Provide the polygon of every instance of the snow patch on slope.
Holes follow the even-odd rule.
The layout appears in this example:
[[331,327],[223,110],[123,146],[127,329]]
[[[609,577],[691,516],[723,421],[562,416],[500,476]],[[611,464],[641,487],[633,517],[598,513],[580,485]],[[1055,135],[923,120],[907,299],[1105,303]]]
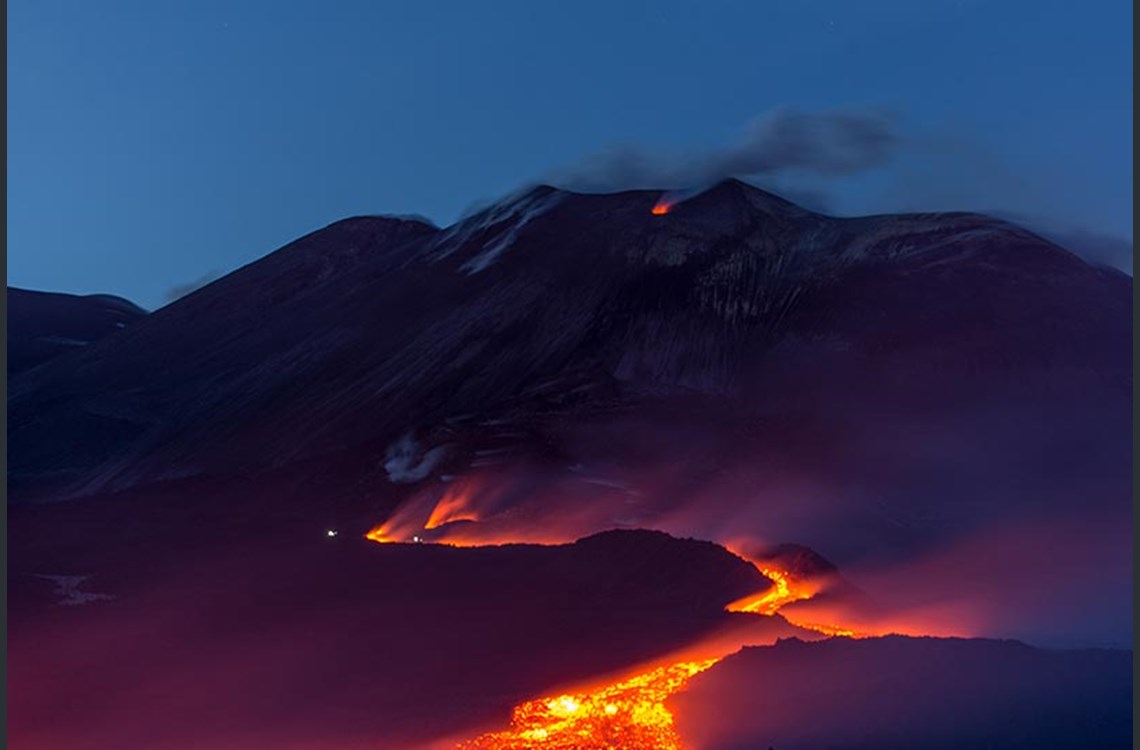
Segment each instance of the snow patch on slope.
[[520,231],[533,220],[547,212],[561,200],[561,193],[532,190],[517,194],[445,230],[432,244],[433,260],[440,260],[474,245],[478,248],[475,254],[460,265],[459,270],[469,275],[477,274],[496,262],[515,241]]

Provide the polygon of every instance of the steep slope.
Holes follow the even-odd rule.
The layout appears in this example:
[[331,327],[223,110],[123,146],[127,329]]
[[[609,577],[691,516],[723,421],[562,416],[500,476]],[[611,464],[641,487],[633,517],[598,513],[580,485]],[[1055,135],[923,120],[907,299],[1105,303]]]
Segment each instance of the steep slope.
[[36,366],[52,358],[88,345],[139,321],[147,312],[127,300],[109,295],[90,295],[84,296],[34,291],[7,287],[8,335],[8,373],[10,377]]
[[[361,535],[397,514],[417,536],[449,492],[463,510],[432,533],[476,541],[564,541],[615,527],[641,527],[724,542],[802,542],[834,562],[862,591],[895,598],[870,625],[941,634],[972,633],[1088,643],[1130,643],[1131,375],[1130,277],[1092,265],[1015,225],[971,213],[837,218],[815,214],[732,180],[654,214],[658,191],[583,196],[538,186],[443,230],[415,220],[376,217],[345,220],[307,236],[102,340],[18,377],[9,390],[9,488],[15,501],[98,498],[97,508],[10,511],[20,529],[56,528],[115,509],[114,522],[144,540],[152,529],[235,539],[279,526],[320,534],[327,524]],[[31,531],[18,544],[51,546]]]
[[[1099,269],[1012,225],[972,215],[891,216],[841,220],[815,215],[739,182],[727,182],[678,206],[665,217],[649,213],[658,194],[576,195],[538,187],[441,232],[418,222],[379,218],[348,220],[319,231],[165,308],[131,330],[13,386],[10,393],[11,476],[15,485],[88,493],[178,476],[254,472],[337,451],[359,452],[363,472],[404,432],[445,443],[504,413],[586,412],[672,391],[724,397],[748,408],[769,409],[773,389],[797,385],[778,400],[825,397],[834,384],[815,382],[841,369],[850,394],[884,390],[882,376],[905,402],[918,382],[940,376],[998,373],[1008,384],[1030,369],[1045,382],[1058,379],[1124,390],[1130,380],[1124,342],[1130,280]],[[71,435],[68,450],[59,449],[60,434]]]

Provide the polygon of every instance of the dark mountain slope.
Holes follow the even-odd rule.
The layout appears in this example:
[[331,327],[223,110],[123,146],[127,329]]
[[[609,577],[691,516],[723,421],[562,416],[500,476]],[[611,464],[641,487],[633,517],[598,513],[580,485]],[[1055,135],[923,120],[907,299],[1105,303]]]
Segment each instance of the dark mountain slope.
[[768,647],[745,649],[693,680],[689,690],[674,699],[681,734],[692,746],[716,750],[775,747],[784,750],[871,750],[995,748],[1014,750],[1048,750],[1132,747],[1132,652],[1104,650],[1056,651],[1037,649],[1012,641],[888,637],[857,641],[843,639],[806,643],[793,639]]
[[888,216],[842,220],[816,215],[742,183],[728,182],[676,206],[668,216],[651,215],[656,192],[580,196],[539,187],[442,231],[410,220],[350,219],[308,236],[154,314],[127,332],[13,384],[10,393],[11,480],[16,488],[88,493],[185,475],[263,472],[294,461],[337,453],[357,454],[361,473],[370,470],[397,437],[414,430],[426,441],[458,443],[452,458],[486,437],[479,424],[506,415],[518,422],[549,422],[550,413],[581,415],[684,392],[761,413],[843,396],[861,410],[891,394],[896,410],[939,389],[945,399],[1015,385],[1039,389],[1082,388],[1123,395],[1131,379],[1127,353],[1130,278],[1097,268],[1011,224],[967,214]]
[[36,366],[50,359],[88,345],[139,321],[147,312],[125,299],[109,295],[90,295],[84,296],[34,291],[7,287],[8,335],[8,373],[10,377]]

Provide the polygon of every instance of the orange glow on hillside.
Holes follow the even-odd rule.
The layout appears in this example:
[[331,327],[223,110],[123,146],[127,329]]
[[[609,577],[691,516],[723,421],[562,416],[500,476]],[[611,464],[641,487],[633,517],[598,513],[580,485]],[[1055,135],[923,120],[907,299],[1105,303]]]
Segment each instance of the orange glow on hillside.
[[627,750],[681,750],[680,740],[674,728],[673,716],[664,705],[665,699],[682,689],[692,676],[708,669],[720,659],[714,658],[701,661],[683,662],[659,668],[589,692],[546,697],[526,702],[515,708],[509,729],[484,735],[458,746],[462,750],[605,750],[612,748]]
[[[508,729],[488,733],[458,745],[460,750],[684,750],[674,727],[673,716],[663,703],[668,697],[684,689],[690,678],[720,662],[723,654],[708,659],[706,650],[701,654],[676,655],[677,662],[637,673],[620,680],[577,692],[539,698],[522,703],[514,709]],[[447,528],[454,521],[479,521],[479,515],[472,506],[472,489],[459,484],[436,501],[426,521],[419,526],[414,518],[425,518],[422,504],[418,514],[400,513],[367,533],[366,538],[378,542],[427,542],[421,535],[435,528],[432,543],[461,547],[474,547],[518,543],[566,543],[565,537],[537,538],[533,529],[501,538],[470,525]],[[825,635],[858,638],[871,635],[844,625],[803,621],[785,609],[790,604],[810,600],[828,586],[823,579],[803,578],[768,561],[754,565],[773,585],[766,590],[730,603],[725,609],[730,612],[782,617],[790,624]]]
[[[671,712],[663,705],[666,699],[684,688],[691,677],[712,667],[722,656],[693,661],[682,661],[645,672],[592,690],[535,699],[515,707],[509,729],[486,734],[459,745],[459,750],[624,750],[683,750]],[[786,571],[767,566],[758,569],[774,583],[769,590],[728,604],[727,611],[773,615],[789,603],[810,599],[820,590],[817,584],[795,578]],[[831,636],[857,637],[855,631],[837,626],[788,621],[793,624]]]
[[651,211],[652,214],[657,215],[665,215],[673,208],[674,203],[663,198],[662,197],[654,206]]
[[391,532],[387,529],[386,525],[381,525],[372,529],[366,533],[365,537],[369,540],[380,543],[387,543],[399,541],[391,536]]
[[792,602],[811,598],[817,593],[817,589],[802,581],[795,581],[786,573],[770,567],[760,567],[759,571],[773,582],[773,587],[765,592],[740,599],[728,605],[726,609],[731,612],[743,612],[767,615],[773,615],[782,607]]
[[866,637],[858,631],[838,625],[808,622],[797,619],[789,613],[781,611],[784,606],[793,602],[811,599],[820,591],[819,585],[811,580],[795,579],[785,571],[768,566],[759,568],[762,574],[773,582],[773,588],[760,594],[748,596],[726,606],[727,611],[773,615],[779,613],[790,623],[799,627],[832,636],[853,637]]
[[448,490],[436,505],[424,526],[425,530],[435,529],[441,525],[457,521],[479,521],[478,513],[470,507],[470,493],[467,487],[463,485]]

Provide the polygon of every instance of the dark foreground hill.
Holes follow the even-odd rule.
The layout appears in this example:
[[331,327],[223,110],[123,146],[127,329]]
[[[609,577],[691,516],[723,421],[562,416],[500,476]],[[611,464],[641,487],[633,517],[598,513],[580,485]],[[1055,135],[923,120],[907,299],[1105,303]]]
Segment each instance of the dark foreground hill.
[[403,748],[506,722],[515,703],[566,684],[629,668],[743,623],[755,643],[806,633],[779,619],[726,614],[724,604],[770,585],[754,568],[715,545],[648,532],[610,532],[558,547],[512,546],[466,549],[414,544],[380,545],[347,535],[330,537],[321,534],[225,539],[212,546],[178,547],[169,559],[155,552],[161,538],[129,547],[89,545],[88,550],[9,565],[8,743],[22,750],[130,748],[280,748],[289,750]]
[[682,735],[695,747],[714,750],[773,747],[779,750],[958,750],[962,748],[1002,748],[1006,750],[1066,750],[1128,748],[1132,746],[1132,652],[1105,650],[1050,651],[1006,641],[890,637],[857,641],[842,639],[808,643],[793,639],[768,647],[745,649],[694,680],[689,691],[674,699]]
[[109,295],[90,295],[84,296],[34,291],[7,287],[7,348],[8,358],[7,369],[10,377],[60,355],[87,346],[136,322],[146,314],[144,310],[124,299]]

